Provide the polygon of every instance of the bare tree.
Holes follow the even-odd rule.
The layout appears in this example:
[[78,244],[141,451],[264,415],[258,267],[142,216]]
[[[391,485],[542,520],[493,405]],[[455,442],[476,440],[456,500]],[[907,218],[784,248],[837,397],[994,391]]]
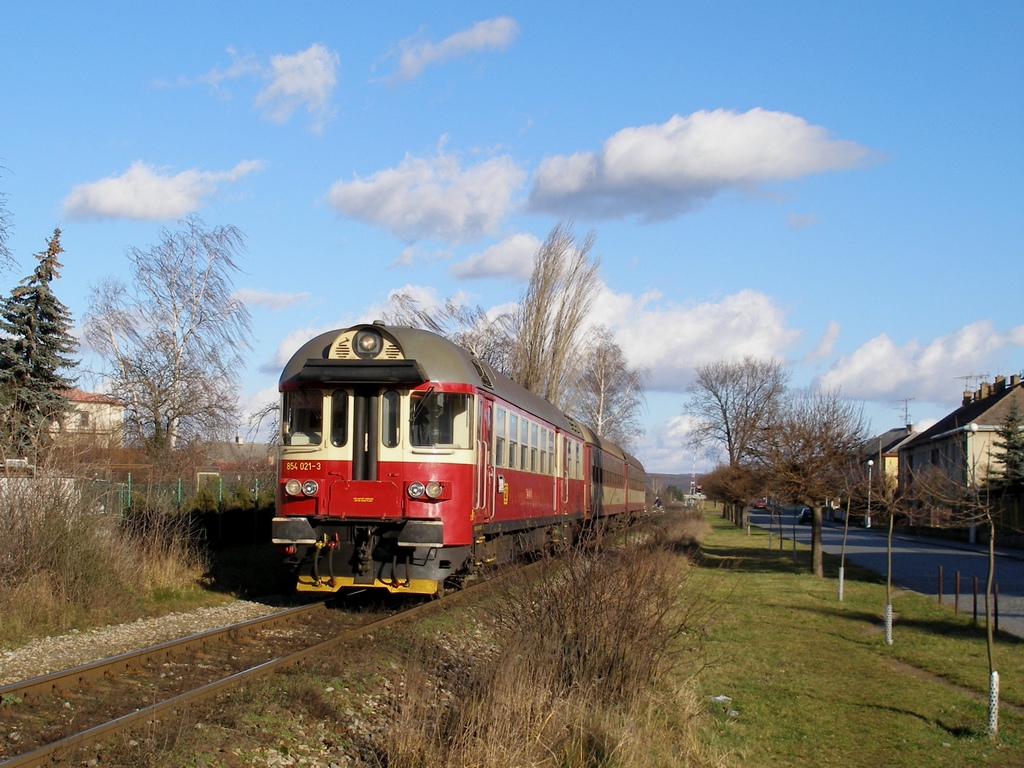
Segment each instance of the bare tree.
[[536,255],[531,279],[512,321],[512,336],[516,341],[510,361],[511,377],[525,387],[565,410],[571,404],[573,377],[582,367],[583,348],[582,329],[596,295],[599,260],[590,256],[595,234],[591,231],[582,242],[576,243],[571,227],[560,224],[553,228],[545,242]]
[[573,411],[579,420],[593,428],[599,435],[628,448],[644,432],[639,420],[639,411],[644,405],[644,381],[647,375],[646,370],[630,368],[622,350],[615,342],[610,330],[600,325],[590,334],[588,349],[583,368],[575,384],[577,395]]
[[[729,467],[754,464],[761,452],[767,431],[776,419],[787,390],[789,374],[778,360],[761,361],[748,356],[739,361],[721,360],[697,367],[695,381],[689,388],[691,398],[683,410],[694,418],[695,426],[691,434],[691,441],[712,456],[724,451]],[[743,515],[748,498],[730,501],[727,511],[738,525],[744,524]]]
[[394,309],[385,314],[384,321],[427,329],[450,338],[496,369],[565,410],[571,410],[576,394],[577,372],[583,369],[587,348],[582,328],[597,292],[598,259],[589,257],[595,236],[591,232],[581,244],[576,242],[570,228],[560,224],[554,227],[535,256],[530,283],[512,312],[492,315],[479,307],[469,307],[447,299],[443,307],[424,306],[407,294],[398,293],[389,297]]
[[409,294],[399,292],[388,296],[392,309],[384,314],[384,322],[397,325],[407,325],[432,331],[450,339],[502,373],[510,375],[510,355],[514,344],[511,334],[512,315],[507,312],[491,316],[481,306],[472,307],[447,299],[443,307],[422,305]]
[[748,356],[741,361],[721,360],[697,367],[695,381],[689,388],[692,397],[684,410],[697,420],[692,436],[695,443],[708,449],[721,449],[725,451],[729,465],[733,467],[757,456],[766,429],[775,420],[787,390],[789,376],[781,362],[774,360],[761,361]]
[[161,243],[147,251],[132,247],[127,252],[133,278],[131,290],[118,280],[108,279],[93,288],[84,327],[86,340],[106,364],[113,395],[126,403],[126,432],[139,443],[158,449],[176,447],[180,441],[196,438],[223,439],[237,427],[237,379],[251,335],[248,309],[233,296],[233,275],[238,271],[237,258],[243,247],[243,235],[235,227],[221,226],[208,230],[200,219],[192,217],[180,222],[178,232],[163,230]]
[[815,576],[823,577],[821,534],[821,512],[824,499],[835,495],[837,489],[844,487],[846,471],[851,457],[855,455],[866,439],[866,427],[861,409],[841,398],[838,392],[823,392],[788,399],[771,428],[766,430],[761,455],[765,473],[776,495],[806,505],[812,509],[812,570]]

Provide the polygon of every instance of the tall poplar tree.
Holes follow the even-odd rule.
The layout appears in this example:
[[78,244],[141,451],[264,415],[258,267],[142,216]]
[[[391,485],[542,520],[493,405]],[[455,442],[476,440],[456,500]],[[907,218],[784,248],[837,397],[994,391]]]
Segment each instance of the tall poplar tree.
[[32,274],[21,281],[0,304],[0,405],[3,409],[5,435],[10,442],[5,447],[24,457],[38,446],[48,424],[58,420],[70,406],[66,391],[74,384],[74,377],[67,374],[77,364],[69,355],[77,349],[77,342],[70,332],[72,325],[70,310],[53,294],[52,283],[58,278],[61,265],[58,259],[63,250],[60,244],[61,229],[55,229],[45,251],[36,254],[38,263]]

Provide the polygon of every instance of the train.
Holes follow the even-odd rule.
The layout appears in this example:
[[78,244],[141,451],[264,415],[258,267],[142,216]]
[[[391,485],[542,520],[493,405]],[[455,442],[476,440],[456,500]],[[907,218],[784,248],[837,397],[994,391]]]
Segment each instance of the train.
[[321,334],[303,344],[285,365],[279,383],[281,406],[276,504],[272,525],[272,542],[293,576],[297,591],[327,593],[365,588],[437,597],[475,577],[484,567],[575,541],[588,532],[643,512],[646,500],[644,467],[637,459],[445,337],[426,330],[377,321]]

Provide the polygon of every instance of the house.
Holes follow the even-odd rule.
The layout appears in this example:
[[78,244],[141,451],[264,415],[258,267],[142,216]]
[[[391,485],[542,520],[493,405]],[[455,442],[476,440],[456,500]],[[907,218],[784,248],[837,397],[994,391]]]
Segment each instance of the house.
[[904,427],[891,429],[880,435],[871,438],[862,445],[860,453],[860,463],[862,467],[866,466],[868,461],[872,461],[875,474],[877,478],[888,486],[894,487],[898,480],[899,474],[899,449],[916,437],[910,424]]
[[965,391],[961,406],[928,429],[916,435],[899,448],[901,481],[928,469],[938,469],[954,481],[967,487],[977,487],[983,485],[991,475],[1000,471],[998,460],[993,456],[993,443],[998,437],[997,432],[1004,424],[1012,402],[1016,402],[1019,412],[1024,414],[1024,388],[1019,375],[1012,375],[1009,380],[1002,376],[996,377],[993,383],[984,382],[976,391]]
[[103,447],[121,447],[124,440],[124,404],[108,395],[85,392],[76,388],[71,388],[67,395],[71,403],[70,411],[63,417],[60,429],[63,437],[73,437],[80,441]]

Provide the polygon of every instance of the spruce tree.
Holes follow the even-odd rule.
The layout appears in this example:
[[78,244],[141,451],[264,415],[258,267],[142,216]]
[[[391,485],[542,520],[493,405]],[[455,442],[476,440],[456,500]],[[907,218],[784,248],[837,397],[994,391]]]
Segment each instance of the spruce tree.
[[1002,469],[994,483],[998,490],[1006,494],[1019,495],[1024,491],[1024,433],[1021,429],[1021,421],[1017,400],[1013,399],[1003,423],[997,431],[997,438],[992,442],[995,448],[994,455],[1002,464]]
[[63,250],[60,244],[60,229],[55,229],[45,251],[35,255],[39,262],[32,274],[21,281],[0,304],[0,405],[3,409],[4,429],[9,442],[5,447],[22,456],[28,455],[45,434],[46,425],[58,420],[69,408],[68,391],[75,379],[65,374],[77,364],[68,355],[77,349],[77,340],[69,333],[72,325],[70,311],[53,293],[51,284],[59,275],[60,263],[58,259]]

